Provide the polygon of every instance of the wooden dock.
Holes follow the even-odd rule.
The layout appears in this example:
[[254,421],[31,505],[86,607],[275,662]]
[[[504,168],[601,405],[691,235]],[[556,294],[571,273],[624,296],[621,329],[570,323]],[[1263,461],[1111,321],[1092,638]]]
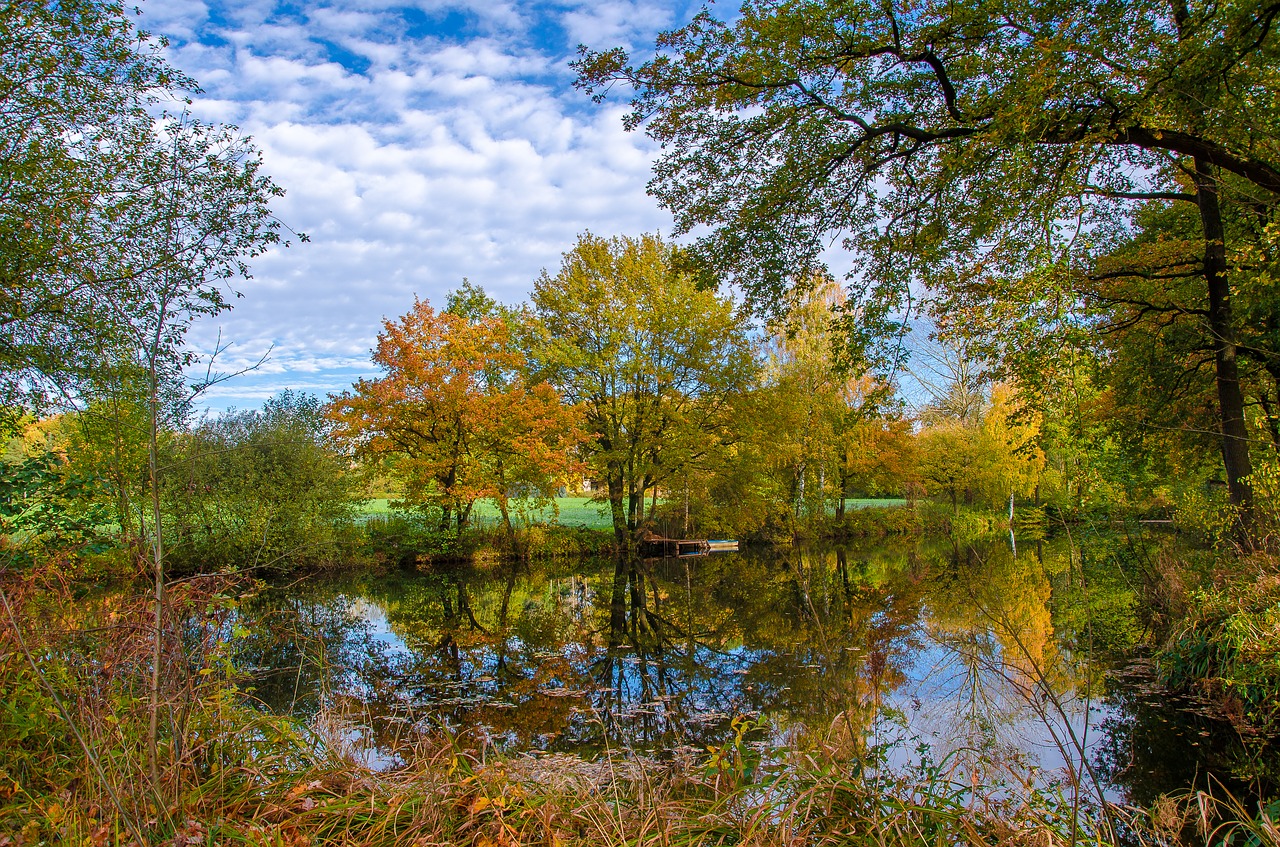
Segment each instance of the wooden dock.
[[680,557],[705,556],[712,552],[735,552],[739,550],[738,541],[734,540],[684,539],[670,538],[649,534],[640,540],[646,554],[665,558]]

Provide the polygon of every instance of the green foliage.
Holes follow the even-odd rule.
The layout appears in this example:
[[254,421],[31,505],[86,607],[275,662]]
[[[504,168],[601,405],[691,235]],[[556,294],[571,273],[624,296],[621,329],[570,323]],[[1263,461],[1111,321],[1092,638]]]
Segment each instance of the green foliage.
[[675,489],[687,472],[732,440],[728,428],[735,402],[750,386],[757,370],[740,313],[729,299],[698,287],[695,278],[679,264],[677,250],[653,235],[604,239],[584,233],[554,276],[544,271],[531,296],[536,336],[532,365],[561,391],[565,399],[582,407],[589,439],[581,447],[593,474],[606,485],[617,542],[626,543],[643,518],[647,493],[656,487]]
[[[1054,230],[1047,222],[1078,217],[1107,227],[1122,191],[1145,191],[1158,155],[1222,154],[1221,162],[1274,193],[1278,181],[1266,155],[1280,131],[1280,104],[1274,95],[1274,45],[1264,9],[1247,4],[1190,6],[1187,19],[1175,24],[1173,7],[1123,3],[1079,7],[1037,2],[906,5],[812,1],[787,4],[752,2],[729,24],[707,12],[658,40],[659,56],[637,68],[621,50],[585,53],[577,66],[582,87],[603,95],[614,81],[632,82],[636,92],[628,127],[642,126],[665,147],[653,182],[656,196],[675,211],[681,233],[706,224],[714,230],[698,244],[716,267],[741,277],[757,299],[777,295],[790,269],[809,266],[826,246],[829,231],[844,231],[869,262],[861,271],[904,297],[903,283],[913,278],[950,287],[969,280],[991,292],[1000,284],[991,274],[1019,276],[1060,244],[1076,238],[1077,229]],[[1154,181],[1161,188],[1173,179],[1170,171]]]
[[847,538],[916,535],[922,534],[924,527],[922,517],[918,510],[901,506],[893,507],[882,507],[868,506],[847,511],[843,517],[832,524],[832,528],[828,535]]
[[182,357],[181,339],[191,319],[229,308],[223,283],[248,271],[244,262],[278,240],[280,224],[269,213],[268,202],[282,192],[262,174],[256,149],[233,128],[197,121],[183,110],[196,83],[166,63],[163,43],[139,33],[128,10],[121,4],[96,0],[9,3],[0,12],[0,156],[0,276],[5,282],[0,304],[0,390],[7,395],[41,396],[50,381],[67,388],[110,368],[150,344],[173,363]]
[[360,481],[348,458],[337,452],[329,439],[322,405],[316,397],[285,391],[266,403],[261,411],[232,412],[206,421],[178,438],[166,458],[163,497],[167,544],[174,565],[188,569],[225,568],[286,568],[306,564],[337,564],[352,554],[355,541],[354,513]]
[[18,564],[29,566],[39,559],[68,548],[81,548],[100,540],[98,528],[106,518],[105,510],[91,502],[96,480],[73,475],[62,457],[51,451],[13,461],[0,459],[0,563],[7,565]]
[[1195,541],[1211,548],[1220,549],[1232,542],[1236,523],[1235,513],[1226,496],[1226,492],[1220,489],[1215,491],[1202,489],[1186,491],[1179,499],[1174,512],[1174,524]]
[[1165,683],[1208,704],[1217,714],[1233,723],[1241,732],[1269,737],[1280,735],[1280,622],[1280,570],[1273,558],[1259,553],[1245,564],[1253,566],[1254,576],[1245,572],[1219,585],[1193,591],[1191,611],[1180,624],[1159,656],[1158,666]]
[[420,511],[397,510],[388,514],[371,516],[363,522],[362,529],[366,553],[375,559],[399,565],[406,565],[438,558],[446,560],[460,558],[470,549],[464,539],[450,529],[441,527],[438,515],[426,514]]
[[953,515],[950,522],[950,532],[953,539],[959,544],[967,544],[990,534],[998,528],[992,514],[976,510],[963,510]]
[[599,520],[594,526],[538,523],[517,527],[514,540],[495,524],[493,528],[473,527],[461,535],[440,528],[438,515],[419,511],[397,510],[388,514],[370,517],[362,524],[363,554],[373,560],[399,565],[423,564],[509,557],[513,555],[532,560],[587,557],[600,554],[612,549],[613,536]]

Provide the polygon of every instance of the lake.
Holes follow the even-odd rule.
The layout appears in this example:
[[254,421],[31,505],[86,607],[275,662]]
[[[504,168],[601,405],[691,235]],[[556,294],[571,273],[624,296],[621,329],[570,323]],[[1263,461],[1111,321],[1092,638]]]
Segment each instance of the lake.
[[394,767],[404,743],[420,733],[448,732],[462,744],[593,757],[612,749],[660,756],[712,749],[740,740],[762,748],[811,747],[832,755],[867,757],[872,750],[893,765],[929,758],[976,770],[990,767],[1048,783],[1065,775],[1096,784],[1109,799],[1144,803],[1212,774],[1251,792],[1271,789],[1235,781],[1243,758],[1259,755],[1224,727],[1165,701],[1132,665],[1146,636],[1130,561],[1143,552],[1124,539],[1024,541],[996,538],[964,544],[935,540],[769,549],[674,559],[592,560],[322,574],[271,586],[240,606],[246,635],[236,641],[235,660],[251,675],[252,695],[267,708],[324,724],[352,756],[376,767]]

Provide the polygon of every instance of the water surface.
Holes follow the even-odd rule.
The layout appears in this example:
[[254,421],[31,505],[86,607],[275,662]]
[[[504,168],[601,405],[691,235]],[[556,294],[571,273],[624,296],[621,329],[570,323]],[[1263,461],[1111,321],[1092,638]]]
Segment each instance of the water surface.
[[765,550],[682,559],[600,560],[387,572],[361,571],[310,577],[268,589],[242,607],[249,635],[236,648],[239,662],[253,673],[254,696],[272,710],[341,725],[354,753],[379,766],[394,765],[396,744],[418,732],[442,730],[507,750],[564,752],[590,757],[612,748],[663,754],[684,748],[703,750],[730,742],[748,719],[756,743],[816,746],[836,755],[859,756],[876,744],[891,745],[890,759],[919,756],[924,744],[933,760],[995,763],[1015,773],[1095,778],[1116,798],[1144,801],[1191,783],[1197,773],[1230,771],[1210,730],[1110,672],[1139,645],[1144,633],[1118,540],[1080,549],[1064,541],[1018,543],[996,538],[976,545],[933,541]]

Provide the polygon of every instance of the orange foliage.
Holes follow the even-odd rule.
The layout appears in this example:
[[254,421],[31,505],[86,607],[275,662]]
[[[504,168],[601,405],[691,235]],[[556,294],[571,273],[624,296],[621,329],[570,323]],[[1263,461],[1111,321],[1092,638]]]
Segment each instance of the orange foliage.
[[510,527],[508,507],[511,496],[550,497],[561,479],[582,471],[573,454],[584,439],[577,410],[562,403],[554,388],[546,382],[534,383],[524,375],[525,357],[512,342],[510,325],[502,317],[466,318],[447,312],[436,312],[426,301],[416,301],[412,310],[396,322],[386,320],[372,359],[387,372],[383,378],[357,381],[353,391],[334,397],[328,412],[337,425],[338,435],[352,442],[361,456],[389,460],[406,485],[406,501],[441,506],[446,522],[452,513],[463,526],[475,500],[493,498]]

